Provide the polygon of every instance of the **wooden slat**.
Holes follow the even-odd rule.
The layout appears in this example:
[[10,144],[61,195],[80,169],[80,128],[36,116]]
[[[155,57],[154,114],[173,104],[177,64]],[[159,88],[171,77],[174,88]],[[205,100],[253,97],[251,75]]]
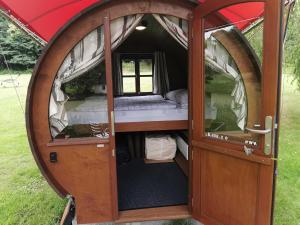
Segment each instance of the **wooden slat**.
[[148,131],[155,131],[174,130],[184,130],[188,129],[188,120],[183,120],[181,121],[162,121],[144,122],[140,122],[120,123],[116,123],[115,126],[116,132],[129,132]]
[[175,161],[182,170],[186,176],[189,176],[189,161],[185,159],[181,152],[178,152],[178,153],[174,160],[175,160]]
[[61,139],[55,139],[47,144],[48,147],[59,146],[63,146],[80,145],[99,144],[109,144],[109,140],[107,139],[102,139],[94,137],[88,137],[86,138],[79,138]]
[[272,159],[263,156],[259,156],[254,154],[248,156],[242,151],[235,150],[227,148],[222,147],[218,145],[209,144],[204,142],[192,141],[192,146],[196,146],[195,147],[216,152],[223,154],[225,154],[233,157],[250,161],[263,164],[266,165],[271,165],[272,161]]
[[167,220],[172,220],[190,218],[192,214],[190,214],[187,206],[185,205],[181,205],[183,206],[176,206],[166,207],[154,208],[144,209],[125,211],[119,213],[119,219],[114,222],[118,223],[141,222],[146,221]]
[[60,223],[60,225],[64,225],[65,222],[69,213],[72,201],[70,198],[64,210]]

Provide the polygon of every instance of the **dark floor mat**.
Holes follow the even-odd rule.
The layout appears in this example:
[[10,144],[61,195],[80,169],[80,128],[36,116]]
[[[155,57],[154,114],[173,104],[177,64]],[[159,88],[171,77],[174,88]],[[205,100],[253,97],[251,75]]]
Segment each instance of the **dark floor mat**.
[[118,182],[119,204],[119,210],[125,210],[146,208],[167,206],[187,204],[188,188],[188,180],[176,163],[145,164],[143,160],[139,159],[118,167]]

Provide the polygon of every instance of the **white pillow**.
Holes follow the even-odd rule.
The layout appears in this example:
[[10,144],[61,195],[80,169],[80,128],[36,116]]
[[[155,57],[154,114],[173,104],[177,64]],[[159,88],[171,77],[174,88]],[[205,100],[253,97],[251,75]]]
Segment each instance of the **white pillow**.
[[174,90],[169,92],[166,94],[166,98],[172,101],[176,101],[176,94],[181,91],[185,89],[177,89],[179,90]]
[[188,93],[186,89],[182,89],[178,91],[175,95],[175,100],[178,104],[183,105],[187,105],[188,103]]

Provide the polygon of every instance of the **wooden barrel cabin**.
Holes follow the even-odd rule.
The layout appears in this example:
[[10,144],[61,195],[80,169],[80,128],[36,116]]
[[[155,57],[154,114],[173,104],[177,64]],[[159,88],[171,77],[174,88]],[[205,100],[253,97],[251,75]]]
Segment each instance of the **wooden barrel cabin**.
[[[192,218],[206,225],[270,225],[272,221],[275,162],[277,149],[282,37],[281,27],[283,2],[279,0],[252,1],[248,0],[202,0],[198,1],[182,0],[114,0],[110,1],[95,1],[89,5],[72,8],[73,18],[67,21],[58,32],[51,31],[51,21],[40,28],[41,33],[34,33],[39,38],[44,39],[47,44],[35,68],[28,90],[26,115],[28,136],[32,152],[41,172],[55,191],[62,197],[70,197],[75,208],[75,220],[80,224],[107,222],[121,223],[139,221]],[[60,13],[51,20],[57,23]],[[34,30],[36,23],[27,28]],[[49,26],[46,33],[41,32]]]

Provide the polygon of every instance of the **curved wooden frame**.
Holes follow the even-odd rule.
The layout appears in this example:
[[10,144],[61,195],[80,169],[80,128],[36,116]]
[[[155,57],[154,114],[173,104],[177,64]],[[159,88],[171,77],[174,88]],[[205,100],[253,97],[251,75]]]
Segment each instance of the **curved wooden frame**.
[[[34,156],[35,160],[44,176],[55,191],[61,196],[65,196],[70,192],[62,180],[57,181],[57,172],[53,172],[53,165],[48,162],[49,155],[49,148],[56,144],[49,145],[52,138],[50,133],[48,116],[49,106],[49,98],[54,80],[61,63],[70,51],[84,36],[104,23],[104,16],[109,15],[111,20],[128,15],[142,13],[154,13],[171,15],[187,20],[192,12],[194,6],[193,2],[177,0],[166,0],[162,1],[156,0],[115,0],[104,3],[96,4],[82,12],[73,19],[63,28],[57,33],[44,50],[35,67],[28,89],[26,108],[26,122],[28,137],[32,152]],[[90,139],[88,144],[95,144],[100,143],[99,139]],[[72,141],[68,144],[72,145]]]
[[[56,192],[62,197],[72,193],[76,198],[76,194],[81,193],[80,187],[73,187],[74,183],[66,176],[75,172],[67,168],[68,174],[62,174],[63,165],[54,165],[49,162],[49,153],[54,150],[60,150],[63,148],[64,159],[75,159],[79,157],[90,159],[94,156],[97,156],[97,151],[94,151],[94,146],[98,145],[104,145],[102,153],[109,154],[114,145],[113,141],[102,141],[98,139],[72,140],[68,140],[68,143],[59,141],[57,142],[51,142],[52,138],[50,133],[48,113],[49,109],[49,98],[54,80],[61,63],[73,47],[85,36],[90,32],[106,22],[107,29],[109,21],[127,15],[142,13],[154,13],[171,15],[190,21],[193,10],[195,5],[190,1],[174,0],[115,0],[97,4],[85,10],[69,22],[50,42],[44,50],[35,68],[28,90],[26,110],[26,118],[28,137],[35,160],[44,176]],[[238,1],[230,0],[225,2],[216,0],[211,0],[206,3],[202,4],[202,10],[207,10],[206,14],[223,7],[242,2],[250,2],[243,0]],[[84,151],[78,151],[78,145],[83,144],[93,151],[93,156],[86,156]],[[80,165],[84,166],[85,162],[78,160]],[[111,42],[106,36],[106,44]],[[116,212],[112,212],[112,216],[116,218]],[[113,208],[115,203],[112,203],[112,211],[117,210]],[[110,57],[108,50],[105,57]],[[107,62],[106,66],[110,66],[111,62]],[[73,151],[75,151],[76,156],[74,158]],[[217,5],[211,5],[213,1]],[[89,183],[83,185],[87,185],[93,186]],[[93,191],[97,190],[92,186]],[[116,200],[112,196],[112,201]],[[114,178],[115,174],[110,175]],[[189,57],[191,59],[193,52]],[[81,206],[80,210],[85,206]]]
[[[192,135],[192,153],[195,159],[191,162],[193,185],[192,190],[195,208],[192,213],[193,217],[207,224],[229,224],[233,221],[238,224],[263,224],[267,225],[271,224],[272,218],[272,204],[274,167],[273,153],[265,155],[263,151],[264,136],[260,138],[262,144],[249,156],[245,155],[242,144],[231,143],[206,138],[204,134],[204,127],[203,123],[204,113],[204,99],[198,100],[198,106],[195,100],[193,103],[194,122],[195,126]],[[266,116],[272,116],[276,122],[278,101],[278,81],[281,77],[280,64],[281,57],[280,53],[282,36],[280,27],[282,14],[281,9],[283,2],[279,0],[251,1],[253,0],[230,0],[226,1],[211,0],[196,9],[194,23],[193,22],[194,34],[192,54],[194,58],[199,58],[204,59],[204,18],[208,14],[235,4],[250,2],[264,2],[265,4],[263,43],[264,48],[263,55],[261,87],[262,89],[260,121],[264,121]],[[199,89],[204,88],[204,61],[201,63],[193,63],[192,68],[192,74],[197,76],[194,82],[201,84]],[[240,168],[248,166],[253,176],[251,182],[250,176],[243,182],[240,181],[247,176],[246,173],[242,173]],[[243,197],[239,203],[226,199],[231,193],[234,198],[239,195]],[[219,206],[219,202],[224,203],[223,208],[230,209],[225,212]],[[226,188],[218,188],[224,184],[229,184]],[[198,94],[202,91],[194,91],[194,94]],[[253,188],[247,189],[252,184]],[[225,167],[226,173],[222,173]],[[256,198],[256,202],[250,202]],[[228,168],[232,168],[230,173]],[[210,177],[214,177],[213,182]],[[248,191],[243,191],[244,187]]]

